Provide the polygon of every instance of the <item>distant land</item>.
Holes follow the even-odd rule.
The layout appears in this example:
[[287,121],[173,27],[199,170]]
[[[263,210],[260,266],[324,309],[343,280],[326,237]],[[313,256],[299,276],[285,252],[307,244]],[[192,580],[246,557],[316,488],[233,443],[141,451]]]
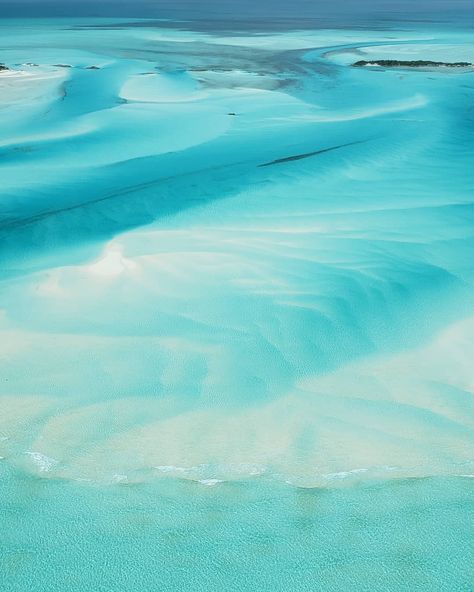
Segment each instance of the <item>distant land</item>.
[[353,66],[358,67],[370,66],[389,67],[449,67],[453,68],[466,67],[470,67],[474,64],[467,62],[443,62],[423,60],[391,60],[384,59],[380,60],[360,60],[354,63]]

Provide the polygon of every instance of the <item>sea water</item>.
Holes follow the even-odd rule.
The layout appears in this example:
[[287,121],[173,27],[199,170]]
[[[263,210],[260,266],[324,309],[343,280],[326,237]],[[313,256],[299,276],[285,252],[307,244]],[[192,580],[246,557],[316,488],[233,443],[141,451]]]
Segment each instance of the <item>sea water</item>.
[[361,27],[233,27],[229,24],[84,17],[72,19],[2,20],[0,59],[11,69],[0,73],[0,518],[0,584],[4,591],[241,590],[468,591],[473,581],[472,495],[474,452],[473,150],[474,68],[353,68],[355,60],[395,59],[474,62],[474,35],[461,23],[386,23]]

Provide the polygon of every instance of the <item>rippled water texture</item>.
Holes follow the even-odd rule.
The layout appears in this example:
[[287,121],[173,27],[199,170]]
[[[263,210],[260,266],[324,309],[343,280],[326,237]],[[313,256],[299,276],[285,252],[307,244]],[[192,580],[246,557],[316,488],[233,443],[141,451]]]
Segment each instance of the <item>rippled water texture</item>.
[[474,464],[473,130],[474,68],[352,68],[354,61],[386,59],[474,62],[474,35],[457,27],[423,26],[232,33],[179,24],[103,19],[0,21],[0,60],[12,70],[0,72],[0,517],[2,521],[0,579],[6,592],[192,591],[469,591],[473,582],[472,492]]

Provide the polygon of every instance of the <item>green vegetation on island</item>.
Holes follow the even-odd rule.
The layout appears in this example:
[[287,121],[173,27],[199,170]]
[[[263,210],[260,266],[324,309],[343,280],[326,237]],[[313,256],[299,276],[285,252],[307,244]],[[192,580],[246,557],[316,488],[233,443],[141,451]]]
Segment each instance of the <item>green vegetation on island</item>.
[[384,59],[380,60],[361,60],[354,63],[353,66],[358,67],[368,66],[391,67],[453,67],[451,68],[470,67],[474,64],[467,62],[443,62],[424,60],[391,60]]

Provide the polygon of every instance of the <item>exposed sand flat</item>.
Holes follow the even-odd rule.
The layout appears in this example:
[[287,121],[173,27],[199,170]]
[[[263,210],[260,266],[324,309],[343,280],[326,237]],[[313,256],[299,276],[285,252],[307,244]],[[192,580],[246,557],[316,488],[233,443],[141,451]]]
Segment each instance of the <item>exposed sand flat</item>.
[[4,120],[2,127],[4,132],[0,141],[3,146],[15,141],[15,136],[22,135],[28,137],[35,134],[35,125],[28,125],[31,117],[37,124],[44,115],[48,108],[63,96],[62,86],[68,78],[65,70],[46,67],[28,67],[24,69],[15,69],[0,72],[0,111]]
[[201,99],[206,98],[206,95],[192,76],[183,72],[184,73],[166,74],[159,74],[147,73],[128,79],[122,88],[120,94],[122,98],[130,101],[149,102],[190,102]]

